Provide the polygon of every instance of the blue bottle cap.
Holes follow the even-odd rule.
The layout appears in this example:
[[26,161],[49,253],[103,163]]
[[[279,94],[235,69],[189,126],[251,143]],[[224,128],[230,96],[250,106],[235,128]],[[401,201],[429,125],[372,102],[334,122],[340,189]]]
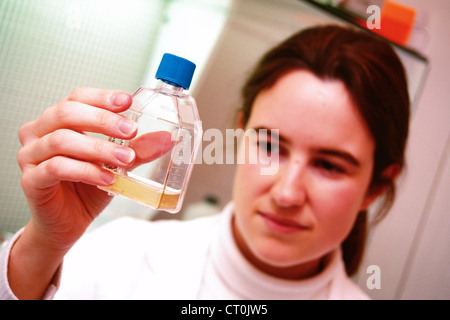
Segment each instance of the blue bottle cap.
[[196,66],[193,62],[175,55],[167,53],[165,53],[162,59],[156,74],[155,78],[176,86],[181,87],[185,89],[189,89]]

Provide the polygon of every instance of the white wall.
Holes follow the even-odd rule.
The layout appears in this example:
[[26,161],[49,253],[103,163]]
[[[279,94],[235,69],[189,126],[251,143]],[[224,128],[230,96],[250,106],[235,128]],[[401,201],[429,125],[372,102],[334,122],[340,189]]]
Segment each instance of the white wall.
[[[450,299],[450,236],[448,232],[450,224],[449,182],[450,178],[448,166],[450,115],[448,81],[450,66],[448,55],[450,48],[447,31],[450,27],[448,16],[450,9],[450,2],[446,0],[423,1],[413,0],[403,0],[402,2],[428,15],[428,44],[422,49],[430,61],[430,70],[424,89],[412,118],[407,157],[408,168],[400,186],[397,200],[387,218],[377,227],[369,244],[364,266],[375,264],[380,266],[382,277],[382,290],[367,290],[374,298],[385,299]],[[365,287],[366,276],[362,271],[359,281],[360,286]]]

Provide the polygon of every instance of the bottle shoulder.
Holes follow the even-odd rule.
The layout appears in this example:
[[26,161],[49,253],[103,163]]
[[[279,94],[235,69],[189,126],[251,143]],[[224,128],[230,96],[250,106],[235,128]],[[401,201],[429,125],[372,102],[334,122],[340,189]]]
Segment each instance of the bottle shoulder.
[[169,120],[175,123],[193,123],[199,119],[199,117],[196,103],[194,98],[181,90],[176,91],[166,87],[160,87],[152,88],[141,86],[133,95],[133,103],[130,109],[140,115],[142,114],[151,115],[154,117]]
[[139,94],[159,94],[167,96],[172,96],[183,99],[192,99],[192,96],[183,89],[184,88],[168,85],[164,86],[160,86],[152,88],[152,87],[143,86],[139,87],[133,95],[134,96],[138,95]]

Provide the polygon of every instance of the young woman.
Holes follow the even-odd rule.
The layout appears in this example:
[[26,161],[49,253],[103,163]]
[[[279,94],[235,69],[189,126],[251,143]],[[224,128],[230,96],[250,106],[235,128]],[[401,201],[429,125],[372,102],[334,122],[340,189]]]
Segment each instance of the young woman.
[[17,159],[23,171],[22,183],[32,216],[30,222],[14,237],[1,257],[0,296],[4,298],[164,299],[363,299],[368,297],[347,277],[356,271],[363,253],[368,206],[384,194],[384,205],[377,217],[382,217],[394,199],[394,183],[404,164],[404,153],[408,130],[409,102],[405,73],[399,59],[389,45],[364,33],[335,26],[309,28],[294,35],[269,51],[259,63],[243,88],[243,106],[240,112],[240,126],[246,129],[267,130],[273,135],[259,135],[254,144],[246,147],[247,152],[257,152],[258,148],[276,148],[278,152],[278,172],[261,176],[260,164],[238,164],[233,189],[233,199],[220,215],[186,222],[176,221],[145,222],[127,218],[118,220],[80,239],[87,227],[110,201],[110,197],[95,186],[112,184],[114,177],[98,165],[103,162],[124,166],[130,166],[140,152],[86,136],[83,132],[90,131],[132,140],[137,125],[116,113],[126,110],[132,103],[130,94],[90,88],[77,89],[56,105],[46,110],[41,117],[23,126],[18,134],[23,146]]

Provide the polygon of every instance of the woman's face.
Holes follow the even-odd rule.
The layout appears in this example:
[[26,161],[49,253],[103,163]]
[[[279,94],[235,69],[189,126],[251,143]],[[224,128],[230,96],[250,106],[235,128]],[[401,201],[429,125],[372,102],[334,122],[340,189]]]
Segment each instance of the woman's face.
[[[279,150],[278,171],[270,175],[261,175],[261,164],[239,164],[235,176],[233,195],[235,206],[235,217],[233,221],[233,233],[239,248],[250,261],[262,270],[279,277],[298,278],[309,276],[318,271],[322,257],[339,246],[349,233],[359,211],[366,208],[374,199],[368,192],[374,161],[374,140],[342,82],[334,80],[321,80],[308,71],[293,71],[280,78],[271,88],[260,93],[256,98],[246,129],[278,129]],[[261,133],[255,143],[249,142],[246,153],[258,153],[258,148],[266,148],[268,140]]]

